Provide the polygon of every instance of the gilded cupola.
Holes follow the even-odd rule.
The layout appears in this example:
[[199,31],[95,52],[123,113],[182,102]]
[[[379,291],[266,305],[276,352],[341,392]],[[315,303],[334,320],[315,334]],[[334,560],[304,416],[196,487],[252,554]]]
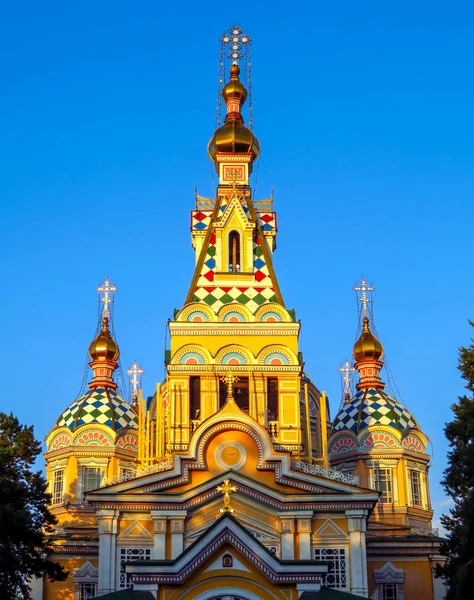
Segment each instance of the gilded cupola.
[[369,323],[369,319],[366,315],[363,320],[363,330],[361,335],[354,346],[353,355],[356,362],[367,361],[367,360],[380,361],[383,354],[383,348],[381,343],[373,334],[370,329]]
[[223,87],[222,96],[226,104],[227,112],[224,124],[216,130],[208,145],[208,150],[210,158],[216,163],[216,169],[218,170],[216,159],[217,154],[234,154],[250,155],[250,166],[255,161],[260,152],[260,147],[258,139],[249,128],[244,125],[242,113],[242,107],[246,100],[247,96],[247,91],[244,85],[239,80],[240,69],[237,64],[233,64],[230,68],[230,81]]

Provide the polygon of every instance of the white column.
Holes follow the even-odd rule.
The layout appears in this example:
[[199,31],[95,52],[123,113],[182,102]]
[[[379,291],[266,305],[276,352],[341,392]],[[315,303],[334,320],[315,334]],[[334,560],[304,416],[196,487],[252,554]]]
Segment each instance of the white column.
[[366,556],[366,528],[367,510],[347,510],[345,513],[348,518],[348,525],[350,541],[350,562],[351,590],[352,594],[368,597],[367,557]]
[[166,559],[166,530],[167,514],[165,511],[153,510],[151,512],[151,516],[153,520],[154,528],[154,545],[152,553],[152,559],[157,560],[162,560]]
[[281,520],[281,559],[294,559],[295,554],[294,549],[294,518],[289,518],[286,514]]
[[398,482],[398,463],[391,469],[392,477],[392,481],[391,483],[392,485],[393,503],[397,505],[399,504]]
[[183,552],[184,548],[184,527],[185,519],[187,511],[173,511],[169,518],[170,522],[171,544],[171,559],[177,558]]
[[311,559],[311,522],[312,512],[306,516],[302,514],[300,519],[298,515],[297,524],[298,537],[299,553],[299,560],[306,560]]
[[98,586],[98,594],[101,595],[115,591],[116,569],[116,543],[118,520],[117,512],[113,509],[109,510],[104,509],[97,511],[97,515],[99,526],[99,563]]

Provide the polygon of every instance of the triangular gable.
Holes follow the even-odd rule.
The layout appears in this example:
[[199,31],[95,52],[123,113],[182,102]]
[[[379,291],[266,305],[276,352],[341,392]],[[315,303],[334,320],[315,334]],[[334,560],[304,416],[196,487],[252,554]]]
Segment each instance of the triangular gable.
[[316,531],[313,537],[318,538],[345,538],[345,539],[349,537],[332,519],[327,519]]
[[140,522],[139,520],[134,521],[119,535],[119,539],[131,541],[149,540],[154,538]]
[[[263,303],[274,302],[284,304],[272,263],[271,255],[262,230],[263,226],[257,215],[251,197],[245,195],[234,186],[229,196],[220,195],[216,200],[211,217],[207,224],[205,236],[185,304],[192,302],[204,302],[215,311],[226,304],[237,302],[246,306],[251,312],[255,312]],[[223,260],[220,247],[217,243],[216,228],[222,227],[231,217],[236,210],[239,214],[239,220],[243,225],[243,229],[254,229],[251,260],[253,271],[240,274],[230,274],[226,281],[217,278],[217,274],[228,269],[219,269]]]
[[177,558],[173,560],[136,561],[125,565],[126,572],[133,578],[146,575],[147,582],[154,583],[181,584],[222,548],[228,545],[232,547],[237,556],[241,556],[252,564],[272,582],[280,584],[302,582],[319,584],[322,576],[328,572],[328,563],[320,561],[310,560],[302,561],[278,559],[261,544],[233,517],[227,513],[220,518],[197,540]]
[[[237,552],[228,552],[226,558],[230,557],[232,564],[232,568],[235,570],[250,572],[250,571],[246,566],[239,558]],[[222,557],[219,557],[203,570],[203,572],[207,572],[218,571],[222,570],[223,564]]]

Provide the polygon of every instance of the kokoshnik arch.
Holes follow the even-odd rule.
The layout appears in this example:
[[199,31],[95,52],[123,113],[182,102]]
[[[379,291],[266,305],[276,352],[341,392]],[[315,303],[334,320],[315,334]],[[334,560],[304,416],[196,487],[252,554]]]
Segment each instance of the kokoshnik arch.
[[[354,362],[343,369],[347,384],[344,402],[332,421],[327,399],[305,371],[298,341],[300,324],[284,302],[272,261],[278,227],[272,199],[254,200],[249,180],[261,147],[254,131],[244,123],[243,108],[249,94],[240,77],[248,75],[250,38],[235,26],[222,39],[222,98],[226,108],[225,120],[215,131],[207,147],[219,179],[215,199],[198,196],[191,214],[192,243],[196,254],[195,271],[183,304],[169,323],[170,342],[166,352],[166,378],[147,399],[140,390],[141,368],[135,363],[129,371],[134,389],[131,402],[119,395],[115,378],[120,351],[112,335],[110,306],[115,288],[108,279],[99,288],[104,306],[99,334],[89,347],[91,378],[88,391],[63,410],[46,438],[47,477],[59,525],[51,539],[52,555],[71,572],[67,583],[34,582],[35,598],[82,600],[132,587],[160,600],[222,599],[283,600],[337,598],[337,592],[388,600],[432,600],[443,596],[431,572],[439,550],[439,539],[431,527],[432,511],[429,496],[427,438],[408,408],[384,391],[382,345],[372,332],[368,305],[371,288],[364,279],[359,286],[362,332],[353,350]],[[349,376],[355,369],[358,377],[355,396],[350,393]]]

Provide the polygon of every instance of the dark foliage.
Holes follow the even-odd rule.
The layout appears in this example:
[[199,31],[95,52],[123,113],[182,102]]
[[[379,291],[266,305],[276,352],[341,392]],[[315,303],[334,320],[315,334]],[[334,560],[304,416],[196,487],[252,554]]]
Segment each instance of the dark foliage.
[[28,579],[34,576],[40,577],[46,575],[52,580],[64,580],[68,575],[61,566],[47,558],[48,549],[47,534],[53,531],[56,519],[48,509],[49,496],[46,491],[46,481],[40,472],[33,472],[32,467],[36,458],[41,452],[40,443],[34,438],[33,427],[22,426],[14,416],[0,412],[0,599],[11,600],[18,598],[30,599]]

